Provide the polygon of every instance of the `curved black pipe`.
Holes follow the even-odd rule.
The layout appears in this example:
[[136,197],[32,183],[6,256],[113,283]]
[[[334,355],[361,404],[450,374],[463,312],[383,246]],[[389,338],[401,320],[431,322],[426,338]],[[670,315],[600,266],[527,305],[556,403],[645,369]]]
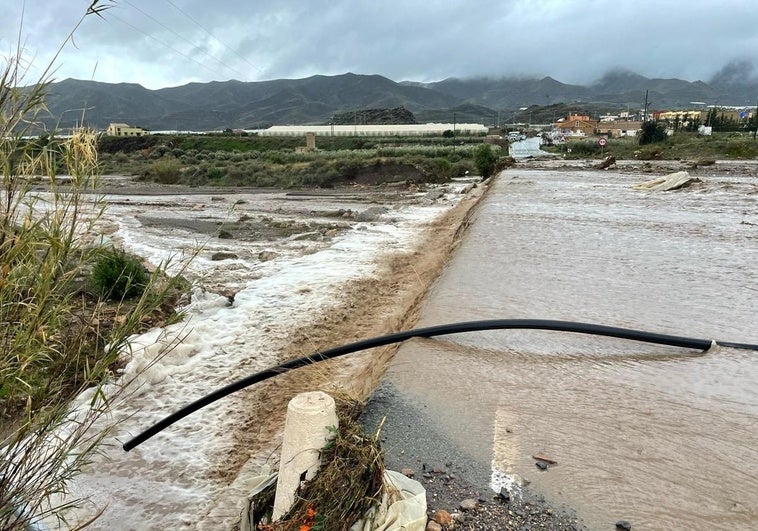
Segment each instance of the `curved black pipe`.
[[[714,344],[713,340],[683,337],[587,323],[551,320],[519,319],[501,319],[464,322],[421,328],[372,338],[337,347],[289,361],[244,378],[219,389],[185,406],[152,426],[124,444],[122,449],[129,451],[179,420],[208,405],[232,393],[285,372],[315,363],[371,348],[397,343],[416,337],[430,338],[435,336],[477,331],[508,329],[533,329],[571,332],[605,336],[706,351]],[[720,345],[741,349],[758,350],[758,345],[738,343],[715,342]]]

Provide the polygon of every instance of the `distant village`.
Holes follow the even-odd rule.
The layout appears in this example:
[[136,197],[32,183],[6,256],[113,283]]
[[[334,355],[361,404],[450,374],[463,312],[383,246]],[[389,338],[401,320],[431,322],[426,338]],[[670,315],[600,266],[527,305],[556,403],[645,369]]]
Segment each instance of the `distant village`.
[[[491,127],[478,123],[375,124],[276,125],[263,129],[228,129],[224,131],[152,131],[123,123],[111,123],[105,131],[106,135],[120,137],[137,137],[150,134],[197,134],[220,133],[268,136],[308,136],[312,138],[319,136],[399,136],[480,135],[499,136],[505,140],[514,141],[520,140],[530,134],[541,134],[553,142],[557,143],[594,137],[619,138],[637,136],[644,122],[651,120],[665,123],[670,134],[679,131],[687,131],[709,136],[715,131],[746,131],[753,120],[757,109],[745,107],[706,107],[700,109],[641,111],[634,113],[623,111],[616,114],[604,114],[594,118],[586,114],[571,113],[548,124],[514,123]],[[311,139],[308,145],[315,145]]]
[[617,115],[606,114],[593,121],[589,115],[571,114],[553,123],[550,130],[551,137],[557,142],[594,136],[600,136],[613,138],[635,136],[639,133],[643,122],[649,120],[666,123],[669,133],[680,131],[690,131],[705,136],[711,135],[714,130],[746,130],[748,125],[755,115],[756,108],[730,107],[713,107],[708,109],[696,110],[652,111],[646,115],[644,111],[632,116],[629,112],[622,112]]

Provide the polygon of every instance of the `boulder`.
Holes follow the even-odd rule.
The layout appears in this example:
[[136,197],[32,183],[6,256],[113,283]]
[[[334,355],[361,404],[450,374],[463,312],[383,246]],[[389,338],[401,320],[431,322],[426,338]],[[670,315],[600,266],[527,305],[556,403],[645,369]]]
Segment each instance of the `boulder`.
[[278,257],[278,253],[271,251],[264,251],[266,250],[262,251],[258,254],[258,259],[262,262],[264,262],[272,260]]
[[462,500],[459,505],[459,508],[464,511],[469,511],[473,510],[477,508],[478,504],[477,500],[476,500],[472,498],[469,498]]
[[355,219],[360,222],[367,222],[376,221],[389,211],[386,207],[374,206],[376,207],[371,207],[358,214]]
[[238,255],[234,253],[228,252],[216,252],[211,255],[211,260],[214,261],[218,261],[230,259],[237,259]]

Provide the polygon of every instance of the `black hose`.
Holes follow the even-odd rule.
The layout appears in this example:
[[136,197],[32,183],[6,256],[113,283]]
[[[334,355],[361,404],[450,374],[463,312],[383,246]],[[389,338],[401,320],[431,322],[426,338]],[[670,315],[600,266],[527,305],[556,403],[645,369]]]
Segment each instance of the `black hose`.
[[[185,406],[152,426],[127,442],[123,445],[124,451],[129,451],[179,420],[212,403],[228,395],[254,384],[286,372],[321,361],[372,348],[400,342],[416,337],[430,338],[435,336],[477,331],[507,329],[533,329],[572,332],[613,337],[638,341],[706,351],[714,344],[713,340],[683,337],[587,323],[551,320],[519,319],[503,319],[462,322],[416,329],[372,338],[314,353],[308,356],[292,360],[241,379],[217,390]],[[758,345],[752,344],[723,342],[719,341],[715,344],[733,348],[754,350],[758,351]]]

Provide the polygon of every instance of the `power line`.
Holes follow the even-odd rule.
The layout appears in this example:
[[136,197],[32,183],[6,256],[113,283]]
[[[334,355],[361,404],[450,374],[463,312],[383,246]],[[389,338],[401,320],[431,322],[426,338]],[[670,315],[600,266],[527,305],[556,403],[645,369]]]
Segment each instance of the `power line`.
[[204,64],[174,48],[167,43],[147,33],[139,28],[111,13],[110,17],[116,20],[138,32],[155,41],[175,53],[195,63],[215,75],[217,72]]
[[[128,0],[124,0],[124,3],[127,4],[154,22],[180,39],[192,46],[196,46],[197,45],[190,40],[164,24],[159,20],[132,3]],[[227,64],[222,60],[214,56],[208,52],[202,51],[203,55],[207,56],[237,75],[242,79],[246,78],[246,75],[233,67]]]
[[260,73],[263,73],[263,70],[249,61],[230,46],[226,44],[208,30],[190,15],[183,10],[171,0],[166,0],[168,4],[169,4],[182,14],[213,39],[214,39],[225,48],[251,67],[255,69]]

